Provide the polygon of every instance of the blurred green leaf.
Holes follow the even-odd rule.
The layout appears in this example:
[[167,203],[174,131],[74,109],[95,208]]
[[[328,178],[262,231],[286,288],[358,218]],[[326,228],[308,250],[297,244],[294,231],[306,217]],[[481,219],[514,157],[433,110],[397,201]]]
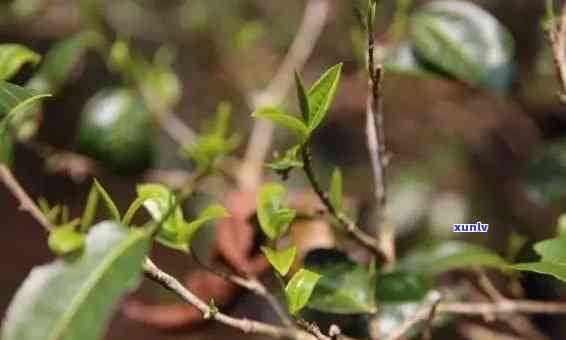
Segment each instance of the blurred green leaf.
[[555,262],[560,263],[566,265],[566,237],[559,237],[557,238],[549,239],[541,241],[536,243],[533,247],[536,253],[540,255],[543,261]]
[[263,118],[268,119],[281,126],[286,128],[295,133],[303,140],[306,139],[309,133],[307,126],[299,119],[295,117],[288,114],[284,113],[280,110],[276,108],[269,107],[259,109],[252,113],[252,117],[257,118]]
[[157,223],[161,222],[170,209],[174,209],[173,213],[163,222],[156,238],[159,243],[167,247],[185,252],[189,252],[188,240],[189,232],[187,223],[185,223],[182,211],[180,207],[175,207],[176,203],[175,195],[169,189],[162,185],[156,184],[143,184],[137,186],[137,193],[139,198],[143,200],[143,204],[145,208]]
[[59,260],[33,269],[16,294],[9,307],[3,324],[1,339],[7,340],[98,340],[102,335],[116,303],[118,299],[138,285],[142,271],[142,263],[149,250],[151,236],[149,232],[136,229],[128,229],[111,222],[102,222],[91,229],[86,239],[85,251],[72,261]]
[[265,27],[261,21],[249,21],[242,24],[239,30],[235,35],[232,42],[233,49],[237,52],[244,52],[252,47],[260,40],[264,37],[265,33]]
[[410,253],[399,261],[397,270],[415,273],[428,273],[435,274],[455,269],[467,268],[477,266],[491,267],[501,269],[505,269],[507,265],[506,261],[493,251],[478,245],[459,241],[445,241],[424,249],[417,250]]
[[58,227],[51,231],[48,240],[48,246],[55,254],[60,255],[64,255],[75,252],[84,248],[85,242],[85,235],[75,229],[79,223],[79,219],[72,222],[62,226]]
[[437,1],[429,3],[416,12],[412,19],[412,39],[416,53],[422,59],[446,73],[458,79],[479,87],[485,88],[502,95],[509,91],[512,81],[514,42],[510,33],[489,13],[480,7],[470,2],[453,1]]
[[0,44],[0,80],[6,80],[10,78],[18,72],[22,66],[28,63],[34,65],[38,63],[41,59],[40,55],[28,48],[24,46],[16,44]]
[[302,309],[308,302],[315,287],[321,276],[314,272],[304,269],[300,269],[297,273],[296,272],[287,284],[285,291],[286,294],[289,312],[294,315]]
[[540,261],[540,262],[521,263],[512,265],[509,268],[521,271],[527,271],[536,273],[541,274],[550,275],[562,281],[566,282],[566,265],[561,263],[549,262]]
[[93,185],[94,185],[102,198],[109,213],[113,220],[120,223],[121,217],[120,213],[116,205],[108,193],[96,179],[94,179]]
[[406,42],[401,44],[396,48],[388,52],[384,60],[384,67],[386,71],[397,73],[424,79],[437,78],[443,76],[437,73],[436,73],[424,64],[417,57],[411,44]]
[[104,43],[104,39],[100,34],[90,31],[79,33],[69,38],[60,41],[48,51],[39,70],[29,82],[29,86],[41,91],[56,93],[60,90],[64,83],[69,77],[85,53],[92,48],[100,48]]
[[337,166],[333,171],[331,178],[330,184],[329,197],[331,203],[336,210],[342,210],[342,197],[343,193],[342,176],[342,172]]
[[14,114],[15,115],[24,111],[40,99],[51,96],[50,94],[46,94],[35,90],[26,88],[13,84],[4,81],[0,81],[0,117],[5,113],[4,122],[8,119],[12,119]]
[[198,168],[203,169],[210,169],[216,162],[236,148],[239,143],[239,137],[235,134],[229,135],[228,130],[231,111],[231,105],[225,102],[221,102],[218,106],[214,120],[205,122],[203,130],[195,144],[188,144],[183,146],[182,152],[196,163]]
[[376,286],[376,298],[380,303],[385,302],[391,302],[414,301],[423,299],[432,288],[432,279],[427,275],[404,272],[392,272],[378,275]]
[[126,226],[130,226],[132,220],[137,211],[142,207],[145,200],[145,198],[143,197],[137,197],[130,205],[127,210],[122,219],[122,224]]
[[261,228],[268,237],[273,240],[283,235],[287,230],[290,224],[295,217],[295,212],[287,208],[284,201],[286,192],[285,188],[279,184],[271,183],[261,186],[257,199],[257,214]]
[[322,275],[322,276],[315,289],[312,297],[308,304],[309,308],[325,312],[339,314],[347,314],[370,313],[375,310],[375,300],[374,302],[375,289],[371,284],[370,276],[367,267],[358,264],[349,259],[343,252],[331,249],[316,249],[308,253],[304,261],[304,265],[306,269],[314,271]]
[[265,255],[272,266],[283,276],[287,274],[291,267],[294,261],[296,254],[296,247],[294,246],[279,250],[261,246],[261,250]]
[[331,68],[319,78],[319,79],[311,88],[308,93],[308,99],[310,111],[310,115],[307,121],[308,128],[310,132],[314,131],[321,123],[330,107],[334,99],[341,75],[342,63],[340,63]]

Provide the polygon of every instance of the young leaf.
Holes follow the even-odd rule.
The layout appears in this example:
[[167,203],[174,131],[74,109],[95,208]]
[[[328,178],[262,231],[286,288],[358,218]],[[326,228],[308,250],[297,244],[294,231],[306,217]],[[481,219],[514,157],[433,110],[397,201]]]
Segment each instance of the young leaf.
[[513,79],[513,67],[514,41],[508,30],[499,23],[495,17],[477,5],[464,1],[435,1],[423,7],[412,18],[412,35],[415,51],[419,58],[458,79],[479,87],[489,89],[500,94],[504,94],[508,91]]
[[324,118],[333,101],[339,83],[342,65],[341,63],[334,66],[321,76],[308,92],[308,99],[310,111],[310,115],[307,123],[309,132],[311,132],[317,128]]
[[342,186],[342,174],[339,168],[335,168],[332,174],[331,178],[329,194],[330,201],[336,210],[340,210],[342,207],[342,199],[343,191]]
[[320,273],[322,277],[318,284],[308,305],[310,308],[324,312],[336,314],[349,314],[370,313],[375,310],[375,287],[371,284],[370,275],[367,266],[360,265],[351,260],[342,252],[331,249],[316,249],[308,253],[304,261],[304,265],[306,269]]
[[48,240],[48,245],[51,250],[58,255],[65,255],[83,249],[85,242],[85,235],[76,230],[76,227],[79,223],[78,219],[63,226],[58,227],[51,231]]
[[8,116],[4,118],[3,124],[14,115],[18,113],[23,112],[37,101],[41,99],[52,95],[47,94],[31,89],[26,88],[13,84],[4,81],[0,81],[0,115],[7,114]]
[[161,228],[158,233],[156,240],[163,245],[172,249],[179,250],[183,252],[188,252],[189,250],[187,237],[189,233],[188,229],[188,225],[184,220],[183,214],[180,207],[174,208],[174,212],[164,221],[162,220],[172,207],[176,205],[175,195],[169,189],[161,185],[155,184],[144,184],[137,186],[137,191],[139,198],[143,200],[143,205],[152,217],[154,221],[158,223],[162,222]]
[[127,229],[113,222],[102,222],[92,228],[86,239],[85,251],[73,261],[59,260],[33,269],[16,294],[9,307],[3,324],[1,336],[2,340],[99,340],[118,299],[138,285],[141,278],[143,261],[149,250],[151,235],[148,231],[136,229]]
[[535,252],[541,256],[541,262],[521,263],[510,266],[510,268],[517,270],[535,272],[537,273],[551,275],[558,279],[566,282],[566,252],[565,248],[566,244],[566,237],[560,237],[558,238],[550,239],[539,242],[534,245]]
[[93,220],[95,216],[98,204],[99,196],[100,196],[99,191],[93,183],[89,192],[87,199],[86,205],[81,218],[81,231],[84,232],[88,231],[88,230],[92,224]]
[[260,226],[265,234],[272,240],[276,239],[285,233],[289,225],[295,217],[295,212],[285,207],[284,204],[285,188],[278,184],[270,183],[262,186],[257,199],[257,215],[259,220]]
[[145,200],[145,198],[141,197],[137,197],[130,205],[127,210],[122,219],[122,224],[125,226],[130,226],[131,222],[132,219],[136,212],[142,207]]
[[491,267],[501,269],[507,268],[507,262],[493,251],[481,246],[469,243],[458,241],[447,241],[435,245],[431,247],[415,251],[399,261],[397,268],[399,270],[410,272],[435,274],[455,269],[466,268],[477,266]]
[[287,150],[283,156],[276,158],[273,162],[266,164],[266,166],[282,176],[285,181],[288,176],[290,171],[295,168],[299,168],[303,167],[303,162],[299,159],[297,155],[301,145],[297,145]]
[[317,283],[321,277],[319,274],[305,269],[300,269],[291,279],[288,283],[285,289],[288,305],[289,312],[293,315],[296,315],[308,302]]
[[117,207],[112,199],[105,189],[102,186],[95,178],[94,181],[94,185],[102,198],[110,215],[115,222],[120,222],[121,218],[120,213]]
[[283,276],[287,274],[291,267],[294,261],[296,254],[296,249],[295,245],[285,249],[279,250],[273,249],[266,247],[261,247],[262,252],[263,252],[269,261],[272,266]]
[[305,122],[308,122],[311,115],[310,110],[308,98],[308,96],[305,89],[303,81],[299,73],[295,71],[295,79],[297,91],[297,95],[302,115]]
[[403,272],[393,272],[381,274],[377,277],[376,290],[376,298],[380,303],[385,302],[417,301],[424,298],[432,288],[432,281],[430,277],[426,275]]
[[275,123],[281,126],[286,128],[295,133],[302,139],[306,139],[309,133],[307,126],[299,119],[295,117],[285,113],[276,108],[271,107],[267,107],[257,110],[252,113],[252,117],[257,118],[263,118],[271,120]]
[[28,63],[34,65],[38,63],[41,58],[39,54],[24,46],[17,44],[0,44],[0,80],[7,80],[17,73],[24,64]]

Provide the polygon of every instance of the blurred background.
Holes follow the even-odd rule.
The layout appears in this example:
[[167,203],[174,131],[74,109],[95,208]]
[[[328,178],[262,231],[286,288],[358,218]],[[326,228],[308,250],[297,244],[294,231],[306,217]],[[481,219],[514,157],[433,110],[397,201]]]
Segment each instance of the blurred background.
[[[391,207],[402,251],[429,238],[453,238],[452,223],[490,223],[489,234],[465,236],[505,254],[510,235],[528,239],[528,243],[554,236],[566,197],[566,109],[557,98],[558,84],[552,59],[540,25],[544,10],[543,0],[472,0],[497,17],[515,38],[512,87],[504,97],[453,80],[412,76],[393,72],[386,72],[384,107],[387,143],[393,158],[388,176]],[[99,19],[109,35],[129,42],[130,47],[150,59],[159,49],[174,57],[171,66],[178,79],[179,102],[173,107],[174,114],[195,130],[214,113],[220,101],[232,103],[232,129],[240,135],[242,143],[235,154],[242,155],[253,121],[245,98],[266,86],[289,48],[303,16],[305,1],[233,0],[99,0],[96,4]],[[373,190],[364,133],[366,80],[360,71],[359,26],[350,0],[331,0],[328,21],[302,73],[308,84],[330,66],[343,61],[343,77],[329,117],[315,137],[316,164],[326,179],[335,164],[343,168],[346,192],[355,199],[362,221],[372,221],[371,201]],[[14,172],[33,197],[45,197],[49,202],[69,204],[71,216],[79,216],[91,184],[90,175],[81,176],[81,165],[71,166],[74,176],[52,164],[71,161],[52,158],[55,153],[80,151],[77,145],[80,115],[88,101],[102,90],[121,86],[124,81],[98,53],[89,52],[74,66],[68,82],[45,104],[37,136],[30,142],[15,145]],[[1,0],[0,5],[0,42],[21,43],[44,55],[60,40],[80,32],[89,18],[76,0]],[[31,267],[54,258],[47,248],[45,233],[26,213],[17,210],[18,204],[5,188],[0,187],[0,256],[3,269],[0,278],[0,317]],[[242,335],[215,323],[191,327],[189,331],[164,332],[128,319],[117,312],[106,339],[220,339]],[[178,157],[178,146],[165,132],[158,130],[153,138],[150,132],[140,134],[158,151],[152,168],[172,175],[192,169],[189,162]],[[95,174],[124,210],[135,196],[135,184],[146,181],[149,170],[144,167],[128,177],[118,171],[102,169]],[[528,297],[559,300],[566,293],[558,281],[527,274],[521,279]],[[258,300],[246,293],[238,297],[228,309],[229,313],[270,321],[274,318]],[[157,246],[154,251],[165,268],[183,277],[193,266],[188,258]],[[560,339],[566,327],[557,316],[534,319],[552,338]],[[394,17],[395,0],[381,0],[377,31],[382,33]],[[155,302],[167,303],[175,299],[151,283],[145,283],[140,295]],[[292,142],[288,133],[276,129],[273,150],[282,150]],[[25,82],[35,70],[31,66],[18,75],[15,82]],[[291,112],[299,111],[293,94],[283,104]],[[307,183],[300,175],[291,176],[290,185],[300,187]],[[429,1],[419,0],[412,5],[416,8]],[[457,339],[456,333],[447,332],[447,339]],[[523,259],[534,256],[525,251]]]

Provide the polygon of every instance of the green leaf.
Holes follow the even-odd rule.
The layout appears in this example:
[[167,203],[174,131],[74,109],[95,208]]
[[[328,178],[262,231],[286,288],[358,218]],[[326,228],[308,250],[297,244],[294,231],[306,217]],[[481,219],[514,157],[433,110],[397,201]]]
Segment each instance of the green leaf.
[[266,247],[261,247],[262,252],[263,252],[269,261],[272,266],[283,276],[287,274],[291,267],[294,261],[296,254],[296,250],[297,250],[295,246],[292,246],[285,249],[279,250],[273,249]]
[[145,200],[145,198],[141,197],[137,197],[130,205],[127,210],[122,219],[122,224],[126,226],[130,226],[132,220],[136,212],[142,207]]
[[269,183],[261,186],[257,201],[257,214],[261,228],[266,235],[272,240],[276,239],[285,233],[296,214],[293,210],[287,209],[284,202],[286,191],[284,187],[278,184],[273,183]]
[[349,259],[343,252],[331,249],[317,249],[308,253],[304,261],[304,265],[306,269],[320,273],[322,277],[317,286],[309,303],[309,308],[325,312],[337,314],[347,314],[370,313],[375,310],[374,294],[375,289],[371,284],[370,276],[367,267],[358,264]]
[[103,222],[92,228],[86,239],[85,251],[72,261],[59,260],[33,269],[16,294],[9,307],[3,324],[1,339],[6,340],[97,340],[101,337],[117,300],[137,286],[141,278],[143,260],[148,253],[151,239],[149,232],[136,229],[127,229],[115,223]]
[[28,63],[34,65],[40,62],[41,56],[27,47],[17,44],[0,44],[0,80],[6,80],[10,78],[18,72],[22,66]]
[[308,99],[310,110],[310,115],[307,123],[309,131],[310,132],[314,131],[320,124],[324,118],[332,103],[339,83],[341,73],[342,63],[336,65],[323,74],[315,84],[311,88],[308,93]]
[[303,118],[304,121],[308,122],[311,115],[310,110],[308,98],[308,96],[305,89],[303,81],[299,73],[295,71],[295,78],[297,93],[299,104]]
[[541,256],[541,262],[521,263],[510,266],[510,268],[517,270],[535,272],[537,273],[551,275],[558,279],[566,282],[566,237],[559,237],[538,242],[533,247],[536,253]]
[[302,309],[308,302],[317,283],[322,276],[312,271],[301,269],[291,278],[285,289],[289,311],[293,316]]
[[50,233],[48,241],[49,248],[58,255],[64,255],[75,252],[84,248],[85,242],[85,235],[76,230],[76,227],[79,222],[80,221],[76,220],[75,221],[54,229]]
[[455,269],[467,268],[477,266],[491,267],[501,269],[505,269],[507,265],[506,261],[493,251],[478,245],[457,241],[447,241],[434,245],[431,247],[415,251],[400,260],[397,267],[397,270],[418,273],[428,273],[435,274]]
[[336,210],[341,210],[342,206],[342,197],[343,193],[342,176],[341,170],[338,168],[334,168],[331,178],[329,194],[329,198],[331,203]]
[[112,199],[105,189],[102,186],[95,178],[94,181],[94,185],[102,198],[110,215],[115,222],[120,222],[121,218],[120,213],[117,207]]
[[509,91],[512,80],[514,42],[510,33],[489,13],[477,5],[463,1],[435,1],[421,8],[412,18],[412,38],[415,50],[419,58],[448,74],[458,79],[479,87],[489,89],[502,95]]
[[385,57],[383,65],[386,71],[424,79],[437,78],[441,77],[442,75],[432,70],[419,59],[415,54],[414,49],[410,43],[402,43],[396,48],[390,51]]
[[423,299],[432,288],[432,283],[430,277],[426,275],[403,272],[392,272],[379,275],[377,279],[376,288],[376,299],[380,302],[392,302],[413,301]]
[[81,231],[86,233],[91,226],[95,216],[98,204],[99,196],[100,196],[99,191],[93,183],[89,192],[87,199],[86,205],[81,218]]
[[202,211],[197,219],[187,224],[186,233],[188,234],[182,237],[186,239],[189,244],[194,234],[206,223],[217,219],[226,218],[230,216],[227,210],[222,205],[218,204],[213,204]]
[[301,146],[302,145],[297,145],[287,150],[284,155],[276,158],[273,162],[266,164],[266,166],[282,176],[285,181],[289,174],[289,172],[295,168],[303,168],[303,163],[298,157],[298,152]]
[[520,263],[509,266],[509,268],[521,271],[525,271],[534,272],[539,274],[543,274],[550,275],[562,281],[566,282],[566,265],[560,263],[539,261],[541,262]]
[[[143,200],[143,205],[152,217],[155,222],[160,223],[165,216],[176,204],[176,200],[174,195],[167,187],[157,184],[143,184],[137,186],[137,191],[139,198]],[[188,241],[189,230],[188,225],[184,220],[183,214],[180,207],[175,207],[173,213],[163,222],[156,238],[159,243],[167,247],[185,252],[189,252]]]
[[59,42],[48,51],[38,72],[30,81],[30,87],[43,91],[57,93],[77,65],[87,50],[95,47],[98,48],[104,44],[104,39],[99,33],[92,32],[82,32]]
[[288,114],[284,113],[280,110],[276,108],[271,107],[268,107],[257,110],[252,113],[252,117],[257,118],[263,118],[268,119],[281,126],[286,128],[295,133],[302,139],[306,139],[309,133],[307,126],[299,119],[295,117]]
[[0,81],[0,115],[4,114],[8,115],[5,120],[16,114],[24,111],[40,99],[51,96],[52,95],[47,94],[31,89],[26,88],[13,84],[4,81]]
[[560,237],[558,238],[548,239],[536,243],[533,247],[536,253],[540,255],[543,261],[554,262],[560,263],[566,265],[566,237]]
[[199,137],[196,143],[192,144],[184,145],[182,149],[183,153],[194,161],[199,169],[208,169],[214,166],[217,161],[235,149],[239,143],[239,136],[235,134],[229,135],[228,130],[231,111],[230,105],[225,102],[221,102],[218,106],[214,120],[205,122],[202,133]]

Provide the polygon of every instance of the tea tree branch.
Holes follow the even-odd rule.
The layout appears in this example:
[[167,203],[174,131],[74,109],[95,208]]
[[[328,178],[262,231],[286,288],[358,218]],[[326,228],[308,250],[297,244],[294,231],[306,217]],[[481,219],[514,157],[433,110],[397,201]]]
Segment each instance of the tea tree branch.
[[284,325],[291,328],[294,327],[293,321],[289,317],[275,296],[271,294],[265,285],[255,277],[247,278],[209,266],[199,259],[195,251],[191,251],[193,259],[203,268],[243,288],[244,288],[265,299]]
[[368,13],[368,17],[366,30],[367,38],[368,80],[368,91],[366,109],[366,132],[367,144],[370,156],[375,188],[375,196],[379,216],[376,228],[377,242],[378,246],[384,254],[388,263],[394,262],[395,256],[395,248],[394,231],[388,217],[387,207],[386,184],[387,153],[385,141],[383,109],[383,67],[375,58],[375,51],[376,43],[374,37],[374,31],[373,14]]
[[48,231],[53,229],[52,225],[37,206],[34,202],[28,195],[17,180],[13,175],[10,169],[4,164],[0,162],[0,179],[6,186],[20,203],[20,209],[26,211],[43,227]]
[[316,338],[307,332],[288,328],[279,327],[264,323],[243,318],[235,318],[218,311],[212,311],[209,305],[184,287],[177,279],[159,269],[151,260],[146,259],[144,266],[145,275],[150,279],[179,296],[185,302],[195,307],[207,318],[212,319],[223,324],[240,330],[245,333],[253,333],[266,335],[275,338],[285,338],[299,340],[312,340]]
[[377,240],[363,231],[359,226],[343,213],[337,210],[331,202],[327,192],[323,190],[314,172],[309,146],[305,144],[301,149],[303,166],[305,173],[313,189],[328,211],[351,236],[360,244],[375,254],[382,260],[386,259],[385,255],[378,246]]
[[[248,99],[249,105],[253,110],[263,106],[278,106],[294,84],[293,75],[295,70],[301,70],[312,52],[326,22],[329,9],[329,0],[309,0],[304,11],[304,15],[296,36],[284,60],[273,78],[265,90]],[[256,120],[254,124],[240,172],[240,187],[255,189],[260,184],[262,167],[271,146],[274,127],[272,122],[267,120]]]

